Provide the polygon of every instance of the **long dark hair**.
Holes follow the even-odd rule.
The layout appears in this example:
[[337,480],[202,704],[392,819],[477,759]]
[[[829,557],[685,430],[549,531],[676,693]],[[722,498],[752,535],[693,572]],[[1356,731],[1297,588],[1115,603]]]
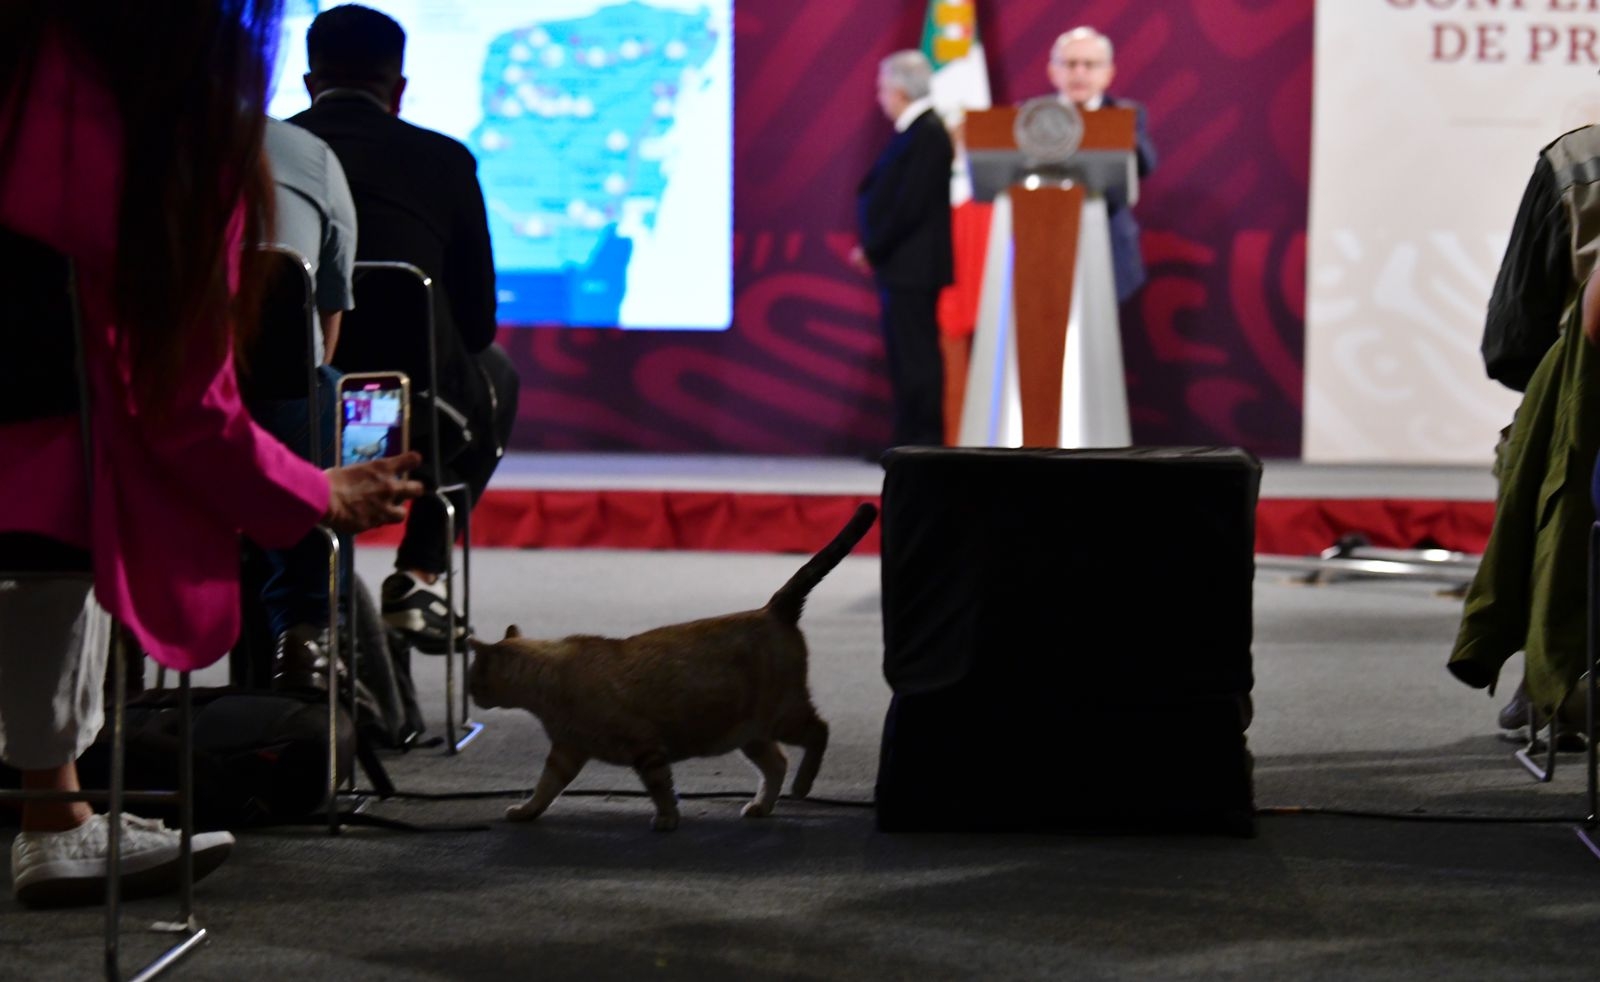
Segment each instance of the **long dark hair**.
[[[265,103],[279,32],[281,0],[165,0],[153,4],[108,0],[0,0],[0,121],[25,107],[38,51],[47,39],[56,38],[90,62],[118,104],[122,125],[122,174],[113,307],[127,344],[135,391],[144,406],[165,409],[192,345],[221,358],[231,342],[230,322],[248,331],[261,286],[251,250],[245,250],[239,296],[228,288],[230,222],[242,204],[246,243],[262,242],[273,191],[261,152]],[[0,132],[0,174],[18,150],[9,126]]]

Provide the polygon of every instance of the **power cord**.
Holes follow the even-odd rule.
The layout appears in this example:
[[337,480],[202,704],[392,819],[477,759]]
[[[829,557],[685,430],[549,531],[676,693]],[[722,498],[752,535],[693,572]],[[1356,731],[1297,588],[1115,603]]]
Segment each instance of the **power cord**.
[[[412,792],[398,792],[385,796],[371,789],[359,789],[351,793],[357,796],[386,798],[392,800],[444,801],[508,798],[524,799],[532,795],[532,789],[508,789],[438,793]],[[647,798],[649,793],[640,789],[570,789],[562,792],[560,797],[602,797]],[[800,800],[785,793],[780,800],[797,801],[842,808],[875,808],[875,802],[871,800],[836,799],[811,796]],[[750,799],[751,791],[709,791],[705,792],[679,792],[676,796],[681,800],[730,799]]]
[[1268,806],[1255,809],[1258,817],[1290,817],[1310,815],[1403,822],[1451,824],[1585,824],[1589,819],[1572,816],[1494,816],[1463,814],[1444,814],[1420,812],[1389,812],[1309,806]]
[[[1255,815],[1262,818],[1322,816],[1368,820],[1416,823],[1500,825],[1584,825],[1590,819],[1567,815],[1533,816],[1501,816],[1415,812],[1394,812],[1301,805],[1257,807]],[[437,793],[415,792],[396,792],[386,797],[391,800],[452,801],[509,798],[524,799],[531,795],[532,789],[499,789],[490,790]],[[872,800],[808,797],[801,800],[785,793],[780,800],[797,801],[837,808],[872,809],[877,804]],[[562,797],[591,797],[648,798],[648,793],[639,789],[577,789],[562,791]],[[750,791],[679,792],[680,800],[749,799]],[[354,792],[356,796],[383,797],[375,791],[363,789]]]

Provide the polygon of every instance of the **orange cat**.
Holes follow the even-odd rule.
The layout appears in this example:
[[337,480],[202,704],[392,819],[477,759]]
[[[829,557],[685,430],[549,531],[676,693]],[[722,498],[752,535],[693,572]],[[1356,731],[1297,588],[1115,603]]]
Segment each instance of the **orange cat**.
[[804,753],[790,792],[800,799],[809,793],[828,741],[829,727],[816,715],[807,686],[807,647],[797,624],[807,595],[851,550],[876,520],[877,507],[864,503],[843,530],[807,563],[760,609],[658,628],[624,639],[579,635],[551,641],[523,638],[514,625],[499,643],[472,642],[476,653],[470,672],[470,693],[479,706],[526,708],[541,721],[551,740],[551,750],[532,796],[506,811],[509,821],[531,821],[541,815],[591,758],[636,769],[656,807],[655,830],[676,829],[680,817],[670,767],[674,761],[741,750],[761,772],[760,788],[741,813],[750,818],[769,816],[781,791],[788,764],[779,742],[802,747]]

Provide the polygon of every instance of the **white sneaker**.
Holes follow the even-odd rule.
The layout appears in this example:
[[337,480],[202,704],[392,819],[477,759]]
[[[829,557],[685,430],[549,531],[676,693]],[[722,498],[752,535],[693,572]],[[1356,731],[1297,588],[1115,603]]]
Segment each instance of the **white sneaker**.
[[[109,823],[106,815],[96,814],[78,828],[58,833],[22,832],[12,843],[11,860],[13,894],[21,904],[44,907],[100,903],[105,898]],[[177,891],[180,880],[180,832],[167,829],[160,821],[123,813],[121,843],[121,895],[130,898]],[[229,832],[196,833],[191,841],[195,881],[215,870],[227,857],[235,841]]]
[[[444,578],[430,584],[401,570],[386,577],[381,586],[382,618],[385,625],[402,633],[416,650],[424,654],[441,655],[448,653],[449,615]],[[458,650],[465,645],[465,639],[472,631],[458,612],[455,619]]]

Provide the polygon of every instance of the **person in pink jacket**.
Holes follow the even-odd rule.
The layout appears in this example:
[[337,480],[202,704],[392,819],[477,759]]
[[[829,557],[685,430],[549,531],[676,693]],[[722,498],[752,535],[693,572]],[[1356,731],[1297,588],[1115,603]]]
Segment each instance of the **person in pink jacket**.
[[[23,391],[0,391],[0,570],[26,569],[37,575],[0,581],[0,758],[22,772],[24,788],[77,790],[76,760],[103,725],[102,690],[110,616],[119,619],[158,663],[182,670],[204,667],[225,654],[239,633],[239,533],[266,545],[290,545],[320,522],[350,533],[400,519],[422,486],[405,475],[421,463],[416,454],[324,472],[300,459],[253,424],[240,402],[232,351],[258,287],[244,242],[264,240],[254,216],[270,215],[271,186],[261,161],[263,105],[280,0],[179,0],[153,5],[58,1],[0,6],[0,236],[11,251],[49,250],[73,260],[82,323],[92,452],[87,475],[78,414],[29,413],[28,366],[19,366]],[[83,803],[28,802],[12,852],[13,893],[24,903],[54,904],[95,898],[104,890],[106,822]],[[122,869],[131,892],[149,892],[175,884],[177,835],[156,823],[125,815]],[[226,832],[196,837],[196,873],[214,868],[233,842]],[[18,337],[60,326],[0,322],[0,359],[16,357]]]

